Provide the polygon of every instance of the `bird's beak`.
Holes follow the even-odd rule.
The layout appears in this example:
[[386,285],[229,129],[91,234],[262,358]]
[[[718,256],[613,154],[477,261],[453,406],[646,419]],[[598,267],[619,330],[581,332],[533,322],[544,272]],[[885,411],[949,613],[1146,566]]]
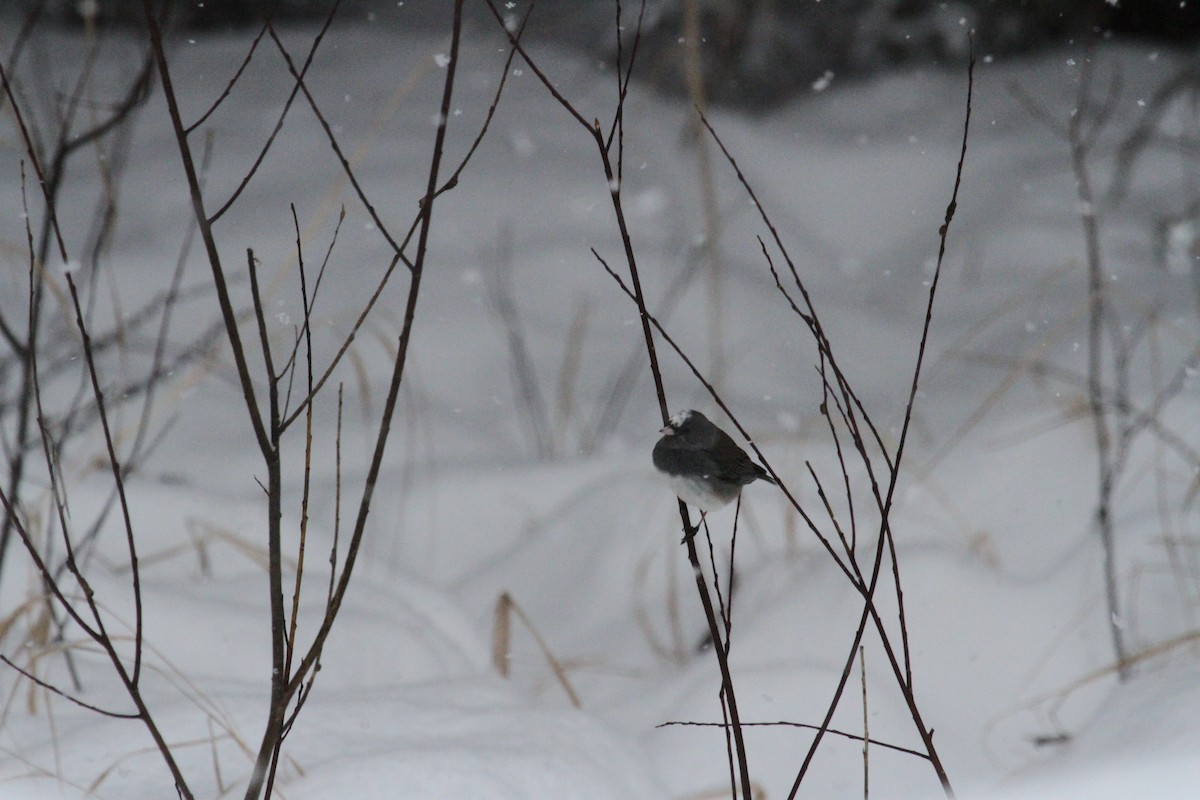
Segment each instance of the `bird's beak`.
[[672,435],[676,432],[669,424],[660,430],[659,433],[663,435]]

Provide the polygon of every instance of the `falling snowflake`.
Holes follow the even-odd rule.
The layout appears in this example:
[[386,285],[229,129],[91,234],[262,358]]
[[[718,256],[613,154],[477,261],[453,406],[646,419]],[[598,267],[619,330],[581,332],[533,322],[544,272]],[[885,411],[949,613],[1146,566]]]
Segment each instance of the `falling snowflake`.
[[812,83],[812,89],[817,92],[821,92],[828,88],[834,77],[834,72],[831,70],[826,70],[823,75]]

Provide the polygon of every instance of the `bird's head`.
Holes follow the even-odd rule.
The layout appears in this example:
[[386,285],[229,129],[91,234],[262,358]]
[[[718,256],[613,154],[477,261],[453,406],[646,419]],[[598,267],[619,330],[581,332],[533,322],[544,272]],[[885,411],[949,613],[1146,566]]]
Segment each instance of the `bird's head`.
[[684,410],[678,412],[669,419],[667,425],[659,431],[664,435],[674,435],[693,428],[697,425],[707,422],[707,418],[699,412],[694,410]]

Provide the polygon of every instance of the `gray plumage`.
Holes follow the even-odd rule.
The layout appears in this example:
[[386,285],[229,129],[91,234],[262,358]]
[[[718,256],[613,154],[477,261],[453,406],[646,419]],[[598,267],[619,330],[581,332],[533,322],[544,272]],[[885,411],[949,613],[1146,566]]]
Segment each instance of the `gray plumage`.
[[652,457],[655,467],[666,476],[676,494],[685,502],[707,512],[723,507],[738,497],[743,487],[759,479],[775,484],[770,475],[750,458],[735,441],[698,411],[688,410],[676,414],[661,431],[663,435],[654,448]]

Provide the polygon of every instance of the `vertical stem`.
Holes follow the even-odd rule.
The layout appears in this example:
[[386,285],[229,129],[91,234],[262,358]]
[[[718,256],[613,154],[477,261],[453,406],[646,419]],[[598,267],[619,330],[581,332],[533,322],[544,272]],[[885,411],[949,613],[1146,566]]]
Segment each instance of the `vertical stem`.
[[1116,477],[1116,460],[1113,450],[1113,439],[1105,409],[1103,376],[1104,370],[1103,338],[1108,313],[1095,202],[1087,162],[1090,150],[1082,126],[1090,88],[1091,61],[1090,53],[1084,63],[1076,109],[1068,121],[1068,137],[1085,244],[1089,307],[1087,388],[1089,409],[1097,451],[1098,475],[1097,526],[1101,542],[1108,621],[1119,678],[1124,681],[1129,675],[1118,584],[1112,506]]
[[289,698],[300,688],[304,676],[317,662],[344,599],[356,562],[377,483],[398,399],[412,336],[418,297],[427,256],[433,206],[438,193],[438,176],[443,155],[455,79],[462,28],[462,0],[455,0],[450,52],[426,190],[420,202],[419,225],[416,254],[411,263],[411,280],[395,358],[377,434],[343,568],[330,597],[324,619],[305,655],[293,672],[286,693]]
[[205,209],[201,185],[171,79],[160,28],[155,13],[153,0],[142,0],[144,12],[156,64],[189,188],[191,202],[209,263],[226,333],[229,340],[245,402],[256,440],[263,455],[267,458],[272,446],[259,409],[233,307],[210,220]]
[[283,591],[281,443],[282,432],[279,391],[279,379],[275,371],[253,251],[248,250],[247,255],[251,294],[263,356],[268,388],[270,451],[264,454],[268,476],[267,488],[268,502],[268,564],[271,652],[272,663],[268,720],[264,734],[263,748],[259,752],[246,798],[257,798],[260,780],[266,775],[267,787],[265,796],[269,797],[280,745],[288,700],[285,690],[288,683],[287,646],[287,631]]
[[[704,232],[704,252],[708,273],[707,299],[708,303],[708,328],[710,352],[709,381],[720,391],[723,387],[724,375],[724,350],[722,329],[720,236],[715,181],[708,139],[704,134],[704,127],[699,117],[693,117],[691,121],[700,187]],[[700,115],[706,115],[708,110],[702,57],[700,47],[703,34],[699,0],[683,0],[684,72],[689,99]]]
[[865,664],[865,646],[859,645],[859,652],[861,688],[862,692],[863,724],[863,744],[862,748],[863,758],[863,794],[864,800],[868,800],[869,796],[869,747],[870,741],[869,732],[868,695]]
[[[737,707],[727,653],[723,646],[719,622],[701,566],[694,535],[696,528],[692,524],[685,504],[680,499],[679,509],[688,559],[693,571],[722,678],[722,690],[729,715],[738,762],[743,798],[751,799],[751,786],[743,734]],[[649,317],[645,304],[635,255],[621,200],[621,186],[614,173],[599,125],[591,128],[599,148],[630,273],[632,287],[641,322],[662,419],[664,425],[670,416]]]
[[[632,287],[631,294],[637,306],[662,421],[666,423],[669,413],[651,325],[651,318],[647,311],[635,254],[621,199],[621,168],[623,152],[623,138],[618,138],[616,145],[618,159],[615,171],[607,140],[597,118],[590,121],[564,96],[529,55],[514,34],[505,27],[505,22],[492,0],[485,0],[491,13],[505,31],[510,43],[558,103],[582,126],[592,134],[601,158],[629,270]],[[693,572],[721,673],[723,694],[736,749],[743,796],[748,800],[751,796],[751,786],[742,730],[736,704],[726,650],[721,645],[721,628],[700,563],[695,541],[696,526],[691,523],[686,505],[680,500],[678,505],[688,558]],[[624,92],[621,94],[613,124],[613,132],[623,137]],[[640,15],[638,32],[640,36]]]

